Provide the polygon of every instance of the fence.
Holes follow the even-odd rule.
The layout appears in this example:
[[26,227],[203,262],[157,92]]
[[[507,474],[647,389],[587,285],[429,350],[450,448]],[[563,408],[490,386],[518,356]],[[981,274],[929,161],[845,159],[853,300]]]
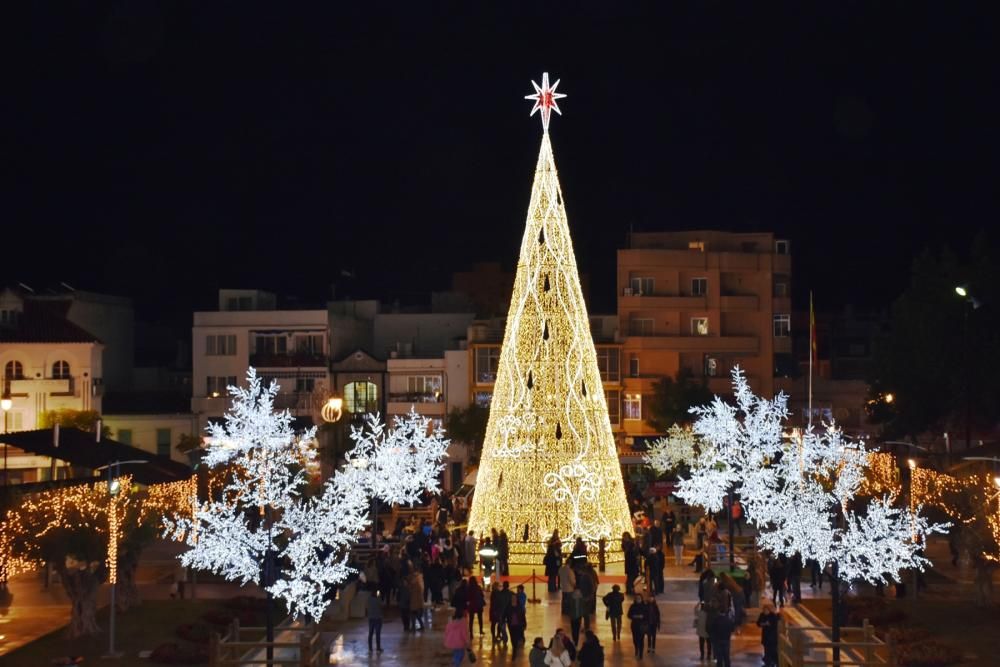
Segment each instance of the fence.
[[[211,633],[209,645],[209,667],[224,667],[230,665],[258,665],[292,667],[318,667],[324,652],[315,625],[298,627],[285,623],[275,629],[276,641],[270,643],[260,639],[266,632],[265,627],[242,627],[235,618],[226,633],[221,636],[217,633]],[[266,658],[270,647],[272,659]]]
[[[794,626],[782,621],[779,636],[779,667],[804,667],[808,665],[822,666],[831,665],[862,667],[896,667],[896,661],[894,648],[891,642],[884,642],[874,635],[874,627],[865,620],[861,627],[841,627],[841,641],[835,642],[828,639],[829,628],[822,626]],[[834,658],[835,649],[839,649],[839,658]]]

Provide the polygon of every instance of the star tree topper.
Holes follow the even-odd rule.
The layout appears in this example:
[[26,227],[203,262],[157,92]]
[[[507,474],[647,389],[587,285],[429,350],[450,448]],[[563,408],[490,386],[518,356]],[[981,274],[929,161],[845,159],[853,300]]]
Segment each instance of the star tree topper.
[[534,115],[535,112],[540,110],[543,128],[544,133],[548,131],[550,116],[552,110],[561,115],[557,102],[558,99],[566,97],[567,95],[555,92],[560,82],[558,78],[553,85],[549,86],[549,76],[547,72],[543,72],[541,86],[532,80],[536,93],[525,96],[525,99],[534,101],[535,103],[531,111],[530,115]]

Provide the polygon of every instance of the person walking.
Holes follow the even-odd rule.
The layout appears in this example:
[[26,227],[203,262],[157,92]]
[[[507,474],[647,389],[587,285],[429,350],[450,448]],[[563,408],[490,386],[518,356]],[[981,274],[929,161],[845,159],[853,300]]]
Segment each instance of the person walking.
[[717,667],[731,667],[730,654],[731,636],[734,629],[734,624],[730,612],[717,610],[710,613],[708,624],[708,630]]
[[762,604],[762,609],[756,622],[761,629],[761,642],[764,648],[763,667],[778,667],[778,632],[780,616],[775,607],[773,601],[765,600]]
[[796,551],[788,560],[788,568],[787,577],[793,605],[801,603],[801,578],[803,566],[802,558],[800,553]]
[[460,578],[454,591],[451,596],[450,602],[451,606],[455,609],[455,613],[462,612],[466,612],[468,608],[468,586],[467,582],[464,578]]
[[650,582],[652,591],[657,594],[662,594],[665,589],[664,575],[665,563],[665,557],[661,548],[653,547],[650,551],[648,559],[650,576]]
[[699,646],[700,660],[712,660],[712,645],[708,630],[708,622],[709,614],[703,601],[695,604],[694,613],[694,620],[693,625],[696,630],[699,641]]
[[484,594],[475,576],[470,576],[468,580],[467,593],[467,601],[469,638],[471,639],[473,635],[473,626],[474,618],[478,618],[479,630],[479,635],[484,635],[483,626],[483,611],[485,604]]
[[659,608],[655,598],[655,594],[651,594],[647,602],[646,618],[647,628],[646,626],[647,647],[650,654],[655,653],[656,640],[656,636],[660,629],[661,625],[661,618]]
[[696,530],[696,548],[699,552],[704,549],[707,535],[708,534],[706,517],[703,516],[698,519]]
[[489,618],[491,630],[491,643],[496,643],[499,637],[498,628],[502,623],[500,613],[500,606],[499,599],[500,587],[499,582],[494,581],[490,584],[489,603]]
[[466,536],[463,545],[463,565],[469,570],[470,574],[474,569],[477,557],[477,542],[473,531],[470,530]]
[[586,613],[585,608],[585,601],[581,591],[578,589],[570,595],[569,611],[568,615],[570,620],[572,643],[578,646],[582,622]]
[[602,600],[606,608],[606,619],[610,620],[613,641],[620,641],[621,637],[623,610],[624,596],[620,591],[620,587],[616,584],[612,586],[612,591],[604,595]]
[[452,651],[452,663],[453,667],[459,667],[462,663],[469,652],[470,638],[466,636],[465,629],[465,611],[457,610],[453,617],[448,623],[445,629],[444,638],[444,646]]
[[[497,599],[498,608],[497,613],[497,620],[498,626],[496,635],[505,645],[508,641],[508,635],[507,624],[510,612],[514,605],[514,596],[512,591],[509,590],[509,581],[504,581],[501,588],[498,592]],[[491,606],[491,622],[493,617],[493,611]]]
[[400,582],[396,597],[404,633],[409,631],[411,627],[410,615],[411,601],[411,589],[405,580]]
[[424,591],[422,574],[416,569],[410,576],[408,587],[409,587],[409,602],[410,620],[412,631],[416,632],[418,622],[421,631],[425,630],[425,626],[423,618],[424,614]]
[[555,544],[550,543],[543,559],[544,570],[547,578],[548,590],[550,593],[558,591],[558,577],[560,568],[562,564],[562,559],[561,554]]
[[671,533],[671,541],[674,552],[675,566],[683,566],[684,539],[684,530],[683,526],[679,524],[675,524]]
[[583,617],[584,629],[590,629],[590,619],[592,614],[596,613],[596,594],[598,582],[597,575],[592,566],[588,563],[582,567],[577,572],[577,587],[581,595],[583,607]]
[[378,653],[384,652],[381,646],[381,632],[384,614],[384,603],[377,594],[377,585],[374,583],[367,583],[369,594],[366,604],[366,613],[369,628],[368,635],[368,652],[373,651],[372,639],[375,638],[375,646]]
[[631,624],[631,630],[635,653],[635,657],[642,659],[644,652],[645,638],[647,623],[646,615],[647,611],[647,606],[644,601],[641,593],[635,596],[634,600],[630,606],[627,614]]
[[542,637],[536,637],[529,652],[529,667],[547,667],[546,656],[548,651],[545,647],[544,640]]
[[584,637],[584,641],[578,654],[578,659],[580,667],[603,667],[604,663],[604,651],[595,633],[590,630],[586,630]]
[[499,533],[497,540],[495,542],[495,547],[498,553],[497,557],[498,571],[501,576],[509,576],[509,540],[505,530],[502,529]]
[[772,596],[774,601],[779,607],[783,607],[785,602],[785,590],[787,566],[783,556],[778,558],[771,557],[768,567],[768,572],[770,579],[772,590]]
[[630,533],[624,532],[622,538],[621,546],[624,558],[624,566],[626,577],[626,594],[630,595],[634,594],[634,586],[640,570],[639,557],[636,544]]
[[507,624],[510,635],[510,640],[512,647],[515,652],[519,647],[524,645],[525,640],[526,620],[526,595],[523,594],[523,586],[518,586],[519,591],[518,594],[513,596],[513,605],[507,615]]

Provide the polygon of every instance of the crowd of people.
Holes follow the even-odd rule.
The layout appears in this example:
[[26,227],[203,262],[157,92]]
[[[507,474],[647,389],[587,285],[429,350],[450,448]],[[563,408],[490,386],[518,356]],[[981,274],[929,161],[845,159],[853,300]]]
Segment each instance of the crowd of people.
[[[711,564],[718,561],[719,525],[713,516],[691,517],[683,506],[679,516],[669,505],[657,518],[636,520],[635,535],[623,533],[620,546],[624,556],[625,590],[616,583],[602,596],[597,595],[600,579],[590,557],[591,547],[577,537],[566,552],[557,530],[548,540],[542,562],[549,592],[560,600],[560,610],[569,629],[559,628],[549,640],[536,636],[527,651],[530,667],[603,666],[604,650],[597,635],[598,597],[614,643],[621,641],[626,618],[636,659],[655,652],[661,621],[657,596],[665,596],[664,573],[669,552],[674,566],[695,566],[698,599],[691,624],[701,660],[715,660],[717,667],[729,667],[731,636],[748,622],[748,609],[760,606],[757,620],[764,649],[764,667],[776,667],[780,608],[801,599],[801,572],[811,572],[813,587],[823,587],[823,570],[795,555],[767,557],[751,549],[744,554],[746,575],[737,577]],[[450,617],[443,639],[456,666],[473,656],[471,647],[476,631],[484,638],[488,626],[492,644],[512,647],[512,656],[524,648],[528,625],[525,588],[509,581],[509,541],[503,529],[481,536],[424,520],[404,527],[397,548],[382,547],[363,568],[361,579],[368,592],[369,650],[381,652],[381,630],[387,604],[397,606],[404,632],[425,632],[428,610],[449,610]],[[694,558],[685,558],[685,547],[694,542]],[[728,520],[738,516],[731,509]]]

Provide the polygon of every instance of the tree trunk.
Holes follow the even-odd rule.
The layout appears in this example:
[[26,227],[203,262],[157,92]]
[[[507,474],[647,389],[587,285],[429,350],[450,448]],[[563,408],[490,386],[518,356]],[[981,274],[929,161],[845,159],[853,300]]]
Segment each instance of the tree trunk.
[[70,623],[68,627],[68,638],[72,639],[102,632],[96,620],[97,597],[104,579],[103,567],[96,563],[82,569],[75,563],[71,566],[59,564],[57,568],[64,588],[72,604],[72,609]]
[[141,598],[137,584],[137,572],[138,560],[130,558],[119,558],[116,598],[116,606],[119,611],[126,611],[141,604]]

